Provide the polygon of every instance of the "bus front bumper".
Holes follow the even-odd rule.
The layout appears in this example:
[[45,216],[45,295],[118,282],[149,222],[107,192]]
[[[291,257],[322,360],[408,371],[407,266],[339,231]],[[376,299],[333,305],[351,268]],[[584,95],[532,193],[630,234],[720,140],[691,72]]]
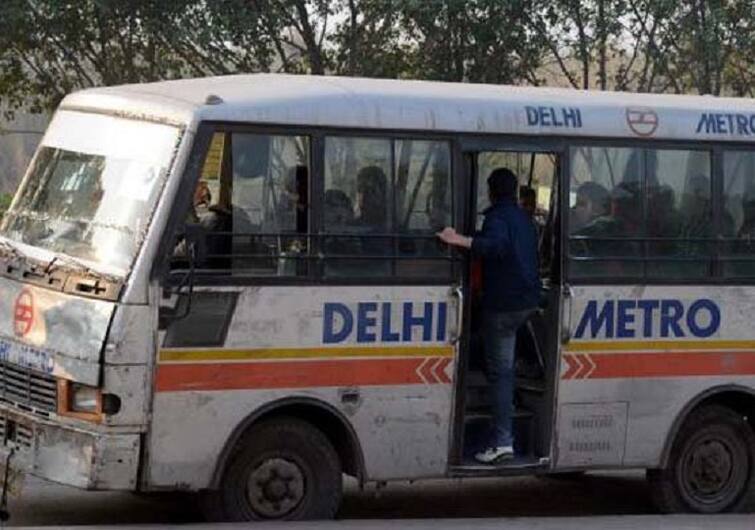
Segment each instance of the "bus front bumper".
[[115,490],[136,490],[139,459],[139,434],[106,434],[64,425],[29,414],[20,412],[11,406],[0,405],[0,466],[4,469],[8,464],[10,476],[18,477],[19,483],[26,474],[47,480],[84,489]]

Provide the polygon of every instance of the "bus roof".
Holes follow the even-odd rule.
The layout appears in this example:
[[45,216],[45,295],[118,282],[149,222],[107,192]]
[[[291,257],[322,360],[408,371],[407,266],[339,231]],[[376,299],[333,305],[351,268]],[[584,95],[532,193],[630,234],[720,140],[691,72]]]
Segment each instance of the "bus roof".
[[169,81],[84,90],[70,95],[63,102],[62,107],[111,112],[180,124],[196,123],[203,120],[268,124],[490,134],[542,135],[754,142],[755,136],[755,100],[704,96],[687,96],[586,91],[567,89],[299,75],[253,74]]

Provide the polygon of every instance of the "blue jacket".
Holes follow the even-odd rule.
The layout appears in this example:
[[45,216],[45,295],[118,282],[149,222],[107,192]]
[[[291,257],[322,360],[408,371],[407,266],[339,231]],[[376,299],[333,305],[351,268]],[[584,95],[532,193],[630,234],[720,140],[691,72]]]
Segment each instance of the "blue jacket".
[[516,311],[536,307],[539,301],[541,286],[538,268],[537,234],[534,224],[524,212],[512,200],[504,200],[496,203],[484,212],[485,217],[481,231],[474,236],[471,249],[473,256],[482,258],[483,309],[493,311]]

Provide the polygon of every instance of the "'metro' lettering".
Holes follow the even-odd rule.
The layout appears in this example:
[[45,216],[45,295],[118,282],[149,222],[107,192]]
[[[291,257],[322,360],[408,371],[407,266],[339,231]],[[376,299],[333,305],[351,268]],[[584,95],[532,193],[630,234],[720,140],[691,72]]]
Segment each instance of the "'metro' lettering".
[[751,136],[755,136],[755,114],[729,113],[702,113],[695,133],[700,133],[703,131],[708,134]]
[[721,322],[720,308],[710,299],[698,299],[686,305],[682,301],[673,299],[656,299],[644,300],[622,299],[598,302],[594,299],[588,302],[575,331],[575,338],[652,338],[657,337],[664,338],[689,337],[707,338],[713,335],[719,330]]
[[332,302],[323,304],[323,331],[322,340],[324,344],[347,342],[365,343],[426,342],[436,341],[441,342],[446,340],[447,302],[425,302],[421,303],[407,302],[396,304],[389,302],[359,302],[355,309],[345,304]]

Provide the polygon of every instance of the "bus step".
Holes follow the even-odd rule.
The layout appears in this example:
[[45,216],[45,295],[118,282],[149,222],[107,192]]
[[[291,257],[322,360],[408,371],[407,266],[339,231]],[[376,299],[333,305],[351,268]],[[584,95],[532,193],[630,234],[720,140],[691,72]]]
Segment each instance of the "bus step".
[[537,380],[521,378],[517,378],[516,383],[516,389],[519,390],[529,392],[542,394],[545,393],[545,384],[542,382]]
[[521,472],[548,467],[548,460],[532,456],[515,456],[514,458],[503,462],[497,465],[492,465],[479,463],[472,457],[465,458],[462,464],[457,466],[451,466],[450,473],[454,476],[492,476],[504,474],[507,472]]
[[[465,422],[472,422],[492,419],[492,411],[487,408],[468,409],[464,415]],[[534,417],[534,412],[524,409],[519,408],[515,410],[513,417],[516,420],[528,419]]]

